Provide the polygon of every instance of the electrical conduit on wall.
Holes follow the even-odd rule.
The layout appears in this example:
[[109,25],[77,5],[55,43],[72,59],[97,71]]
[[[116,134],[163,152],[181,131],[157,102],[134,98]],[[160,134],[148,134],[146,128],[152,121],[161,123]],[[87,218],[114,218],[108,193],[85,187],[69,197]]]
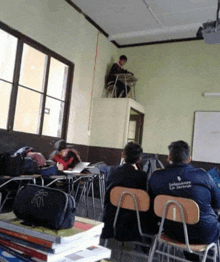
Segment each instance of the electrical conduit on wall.
[[92,109],[93,96],[94,88],[95,77],[96,67],[97,59],[98,51],[99,37],[100,33],[98,30],[97,35],[96,45],[95,49],[96,47],[95,54],[95,58],[94,63],[93,76],[91,90],[90,108],[89,113],[89,118],[88,129],[88,133],[90,136],[91,129],[91,125]]

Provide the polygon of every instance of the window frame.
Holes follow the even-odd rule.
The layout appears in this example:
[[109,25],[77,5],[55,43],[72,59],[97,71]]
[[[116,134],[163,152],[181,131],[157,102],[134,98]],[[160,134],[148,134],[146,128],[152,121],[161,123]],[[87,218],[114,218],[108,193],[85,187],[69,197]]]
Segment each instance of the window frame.
[[[44,115],[47,94],[47,90],[49,75],[50,64],[51,58],[54,58],[68,66],[68,71],[66,85],[66,92],[64,102],[64,107],[61,136],[58,138],[66,139],[69,119],[70,104],[74,70],[74,63],[36,41],[29,37],[10,27],[4,23],[0,21],[0,28],[6,32],[17,38],[18,42],[17,43],[17,48],[16,52],[14,70],[12,84],[12,89],[11,93],[9,110],[8,115],[7,122],[7,126],[6,130],[12,132],[21,132],[13,130],[15,115],[18,92],[19,85],[19,81],[21,66],[23,49],[24,43],[34,48],[43,53],[47,56],[47,60],[46,67],[44,73],[44,80],[42,105],[39,110],[40,116],[40,122],[38,132],[32,135],[52,137],[42,134],[43,129]],[[27,134],[32,134],[31,132]]]

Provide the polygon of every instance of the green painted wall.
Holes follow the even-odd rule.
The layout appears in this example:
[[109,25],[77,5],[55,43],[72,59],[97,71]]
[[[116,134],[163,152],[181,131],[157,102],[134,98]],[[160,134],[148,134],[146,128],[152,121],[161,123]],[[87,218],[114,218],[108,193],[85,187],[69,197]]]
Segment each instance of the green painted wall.
[[192,144],[194,116],[194,112],[198,110],[209,111],[220,111],[220,98],[206,98],[201,95],[205,92],[220,92],[220,45],[207,45],[202,41],[197,41],[163,44],[121,49],[119,54],[124,54],[128,56],[128,62],[126,66],[130,68],[138,79],[136,87],[136,93],[137,101],[145,107],[145,120],[143,142],[143,147],[145,152],[167,154],[167,147],[170,142],[175,140],[182,139]]
[[75,64],[74,80],[72,90],[72,95],[69,126],[68,131],[68,142],[89,145],[90,141],[90,136],[92,109],[92,100],[101,96],[104,85],[105,74],[110,65],[118,59],[118,54],[126,54],[129,59],[125,67],[132,71],[138,79],[136,90],[137,101],[145,107],[145,120],[143,146],[145,152],[167,154],[167,146],[171,141],[179,139],[185,140],[191,144],[192,140],[194,111],[199,110],[220,111],[220,98],[204,98],[201,93],[208,92],[220,92],[220,45],[210,46],[201,41],[184,42],[155,45],[122,49],[118,49],[101,34],[80,14],[64,1],[56,0],[28,0],[19,0],[15,1],[9,0],[1,0],[0,17],[1,21],[27,35],[70,60]]
[[91,109],[92,99],[96,97],[101,97],[102,91],[104,87],[104,76],[110,63],[118,58],[118,52],[116,47],[108,41],[106,37],[101,34],[80,14],[67,3],[63,0],[15,0],[0,0],[0,20],[15,29],[39,42],[73,62],[75,65],[74,79],[73,83],[70,115],[67,140],[71,143],[89,145],[90,139],[88,130],[90,125]]

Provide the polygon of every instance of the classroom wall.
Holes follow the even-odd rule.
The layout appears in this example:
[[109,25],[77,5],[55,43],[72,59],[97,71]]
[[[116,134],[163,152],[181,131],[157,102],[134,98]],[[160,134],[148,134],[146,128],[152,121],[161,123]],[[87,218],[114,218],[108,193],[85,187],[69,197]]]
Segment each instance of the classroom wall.
[[112,61],[116,61],[118,57],[118,52],[116,47],[104,36],[80,14],[65,1],[55,0],[19,0],[15,1],[11,0],[1,0],[0,16],[0,20],[13,28],[30,37],[73,62],[75,65],[73,86],[72,91],[70,113],[67,140],[70,143],[89,145],[90,138],[88,130],[90,127],[90,120],[92,112],[91,101],[91,97],[101,97],[102,92],[104,85],[104,78],[107,69]]
[[122,149],[127,142],[128,136],[129,124],[131,107],[132,108],[144,114],[144,108],[139,104],[132,99],[126,98],[117,98],[119,99],[111,98],[97,98],[93,100],[93,105],[94,111],[92,121],[91,135],[90,146],[98,147],[105,147],[109,148]]
[[15,29],[39,42],[73,62],[75,66],[67,141],[70,143],[97,146],[90,142],[90,133],[92,122],[91,118],[93,114],[92,99],[101,97],[106,73],[113,62],[117,61],[118,55],[125,54],[129,59],[125,67],[134,73],[138,80],[136,88],[137,101],[145,107],[145,121],[143,137],[143,145],[144,151],[150,153],[167,154],[167,146],[171,141],[179,139],[185,140],[191,144],[192,140],[194,111],[199,110],[220,111],[220,98],[206,98],[202,97],[202,92],[219,92],[220,75],[219,71],[220,49],[218,45],[207,45],[202,41],[180,42],[118,49],[80,14],[64,1],[56,0],[28,0],[19,0],[15,1],[9,0],[1,0],[0,20]]
[[194,116],[194,112],[198,110],[209,111],[220,111],[220,98],[206,98],[201,95],[205,92],[220,92],[220,45],[206,45],[202,39],[198,41],[184,42],[161,44],[135,47],[123,49],[120,49],[120,55],[123,54],[127,55],[129,60],[126,66],[130,68],[138,79],[136,87],[136,93],[137,101],[145,107],[145,115],[143,141],[143,147],[145,152],[151,153],[168,154],[167,146],[172,141],[182,139],[192,144]]

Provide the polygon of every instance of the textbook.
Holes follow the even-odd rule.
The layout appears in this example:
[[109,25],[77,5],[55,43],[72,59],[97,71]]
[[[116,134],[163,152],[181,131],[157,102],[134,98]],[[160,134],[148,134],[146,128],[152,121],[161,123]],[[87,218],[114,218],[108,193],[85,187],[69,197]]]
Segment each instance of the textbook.
[[101,222],[89,219],[79,217],[75,217],[75,222],[73,227],[69,229],[53,230],[44,227],[36,226],[31,226],[27,224],[22,220],[16,217],[13,212],[8,213],[0,214],[0,228],[5,230],[12,231],[25,235],[52,242],[50,246],[47,242],[47,247],[56,249],[57,245],[55,244],[62,244],[72,242],[72,245],[76,244],[79,241],[88,237],[88,238],[95,235],[100,234],[104,224]]
[[34,260],[29,260],[32,261],[41,261],[52,262],[59,261],[65,257],[71,254],[79,251],[86,247],[90,246],[92,242],[93,245],[98,245],[99,243],[99,236],[97,236],[92,238],[87,241],[80,242],[76,245],[69,249],[63,252],[56,254],[52,254],[44,252],[39,251],[35,249],[30,248],[26,246],[9,241],[8,240],[0,239],[0,245],[11,249],[19,253],[20,257],[22,255]]
[[42,246],[46,248],[51,248],[53,242],[52,242],[42,239],[36,237],[32,237],[32,236],[17,232],[8,230],[3,228],[0,228],[0,234],[4,234],[8,236],[8,237],[12,236],[11,237],[19,239],[32,243]]
[[0,261],[3,262],[35,262],[35,260],[33,260],[30,258],[28,258],[24,256],[18,252],[7,247],[3,246],[0,245]]
[[74,262],[72,261],[81,262],[93,262],[98,261],[102,259],[105,259],[110,258],[111,254],[111,250],[107,248],[98,245],[96,246],[91,246],[85,249],[72,254],[65,257],[64,259],[60,260],[60,262]]
[[52,249],[44,246],[39,245],[35,243],[24,240],[23,239],[14,237],[6,234],[0,233],[0,241],[1,239],[5,240],[9,240],[8,241],[17,243],[28,247],[42,251],[49,253],[55,253],[55,250]]
[[[24,240],[20,238],[16,238],[6,234],[0,233],[0,241],[1,239],[6,240],[19,244],[41,251],[48,253],[55,254],[66,251],[74,247],[78,247],[79,245],[79,243],[78,243],[74,245],[73,244],[72,242],[61,244],[57,244],[54,248],[50,248],[40,245]],[[97,241],[97,238],[100,238],[100,234],[98,234],[93,236],[92,237],[92,234],[90,238],[83,239],[83,242],[85,246],[88,246],[94,244],[93,240]]]

